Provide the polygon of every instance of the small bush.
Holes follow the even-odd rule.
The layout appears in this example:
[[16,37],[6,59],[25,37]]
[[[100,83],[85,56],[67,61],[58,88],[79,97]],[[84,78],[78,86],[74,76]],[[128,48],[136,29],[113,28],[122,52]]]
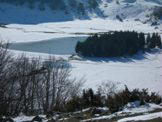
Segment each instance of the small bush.
[[131,91],[125,86],[125,89],[124,90],[114,94],[115,95],[112,95],[108,96],[106,101],[106,105],[109,109],[111,113],[116,112],[123,108],[124,106],[130,102],[139,101],[140,101],[141,105],[145,104],[146,103],[151,103],[160,104],[162,102],[162,98],[157,94],[153,92],[154,93],[149,94],[148,90],[146,89],[141,90],[137,89],[135,89]]
[[81,96],[77,96],[73,97],[69,100],[66,102],[65,108],[68,112],[71,111],[69,112],[85,109],[83,108],[96,107],[102,107],[103,105],[102,97],[100,93],[98,92],[97,91],[96,95],[92,89],[87,89],[89,90],[83,90],[83,92]]

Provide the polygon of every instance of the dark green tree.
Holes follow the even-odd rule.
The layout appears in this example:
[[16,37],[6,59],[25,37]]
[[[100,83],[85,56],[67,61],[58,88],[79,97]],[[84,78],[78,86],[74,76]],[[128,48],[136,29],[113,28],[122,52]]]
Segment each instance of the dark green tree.
[[145,34],[144,33],[140,33],[139,36],[139,48],[143,50],[144,50],[146,44],[145,43]]
[[150,49],[152,49],[156,47],[156,42],[157,38],[155,33],[153,33],[153,34],[150,41]]
[[146,39],[147,45],[147,49],[150,50],[151,48],[151,37],[149,33]]
[[158,35],[157,32],[155,36],[156,36],[155,42],[157,47],[161,49],[162,48],[162,44],[160,35]]

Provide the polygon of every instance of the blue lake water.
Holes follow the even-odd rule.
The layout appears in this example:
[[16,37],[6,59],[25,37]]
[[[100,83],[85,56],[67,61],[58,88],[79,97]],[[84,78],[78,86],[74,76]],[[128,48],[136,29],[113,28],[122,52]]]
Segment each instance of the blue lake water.
[[36,42],[22,43],[11,43],[9,47],[9,49],[24,51],[32,52],[36,52],[52,54],[57,54],[61,55],[70,54],[74,54],[75,52],[75,47],[78,41],[83,41],[87,38],[85,37],[65,37],[63,38],[53,39],[41,41]]

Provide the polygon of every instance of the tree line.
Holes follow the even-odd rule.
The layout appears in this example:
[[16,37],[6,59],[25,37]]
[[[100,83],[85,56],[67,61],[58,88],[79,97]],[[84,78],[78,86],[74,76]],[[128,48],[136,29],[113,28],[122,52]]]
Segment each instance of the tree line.
[[139,101],[141,106],[147,103],[151,103],[160,104],[162,101],[162,100],[161,96],[154,92],[149,93],[148,89],[143,89],[141,90],[137,89],[129,90],[127,86],[125,86],[125,89],[118,91],[116,89],[116,84],[109,82],[107,82],[98,87],[98,88],[97,92],[94,92],[93,89],[83,90],[82,94],[79,96],[72,97],[66,104],[66,107],[68,111],[76,111],[81,110],[86,108],[101,107],[105,107],[109,108],[109,112],[113,113],[121,110],[125,107],[124,106],[131,102]]
[[89,37],[83,42],[78,42],[75,49],[77,53],[84,56],[93,57],[93,56],[100,57],[108,57],[127,56],[131,56],[135,54],[140,51],[146,51],[150,50],[154,48],[161,48],[162,46],[161,41],[161,37],[157,33],[149,34],[145,35],[144,33],[140,33],[133,31],[132,32],[128,31],[119,31],[121,32],[114,31],[116,32],[101,34],[96,34]]

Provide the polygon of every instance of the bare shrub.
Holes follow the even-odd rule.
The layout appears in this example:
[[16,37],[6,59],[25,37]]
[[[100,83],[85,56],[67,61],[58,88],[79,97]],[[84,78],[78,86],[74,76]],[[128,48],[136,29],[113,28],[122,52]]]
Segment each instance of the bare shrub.
[[107,82],[100,83],[102,84],[98,86],[98,91],[100,91],[100,93],[106,97],[110,95],[112,95],[116,93],[117,92],[118,84],[111,81],[107,81]]
[[146,103],[151,103],[160,104],[162,101],[162,97],[157,94],[153,92],[154,93],[150,93],[149,94],[148,89],[143,89],[141,90],[137,89],[133,89],[132,91],[127,88],[127,87],[126,85],[124,90],[119,91],[113,95],[109,95],[106,100],[106,104],[110,111],[111,113],[116,112],[120,110],[127,104],[130,102],[132,102],[139,101],[141,105],[144,105]]
[[40,59],[30,59],[25,56],[21,56],[17,58],[13,58],[7,50],[7,45],[5,46],[0,42],[0,109],[0,115],[16,115],[22,112],[26,114],[42,113],[46,113],[56,111],[64,111],[64,107],[67,100],[71,97],[79,94],[81,87],[83,82],[79,81],[78,83],[76,79],[70,78],[70,68],[67,62],[65,60],[64,62],[57,60],[53,57],[49,57],[48,61],[43,61]]

